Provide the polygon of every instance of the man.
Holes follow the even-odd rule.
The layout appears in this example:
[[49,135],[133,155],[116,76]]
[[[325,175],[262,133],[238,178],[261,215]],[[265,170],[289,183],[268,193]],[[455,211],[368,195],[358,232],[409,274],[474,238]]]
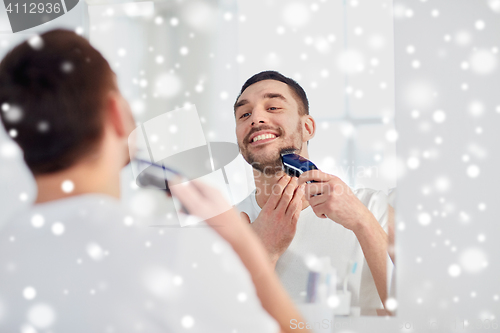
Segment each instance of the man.
[[[38,190],[35,204],[2,228],[0,235],[0,325],[1,332],[30,332],[43,331],[66,332],[192,332],[278,332],[280,325],[282,331],[291,332],[289,321],[300,317],[267,262],[265,251],[247,226],[232,209],[206,222],[210,225],[221,225],[215,232],[213,228],[160,230],[141,225],[141,221],[119,206],[119,172],[129,161],[127,139],[135,125],[128,104],[119,92],[114,74],[105,59],[83,38],[70,31],[54,30],[16,46],[0,63],[0,92],[1,118],[5,127],[24,151],[24,159],[34,176]],[[208,187],[199,184],[177,187],[174,193],[193,214],[203,215],[210,209],[218,209],[226,203]]]
[[[263,243],[282,282],[292,298],[302,299],[306,290],[308,269],[306,264],[313,258],[328,257],[335,269],[340,283],[347,283],[352,294],[351,306],[361,308],[362,314],[375,314],[387,297],[387,233],[389,212],[392,220],[392,207],[388,206],[386,196],[380,192],[366,189],[353,191],[338,178],[318,170],[305,172],[298,178],[284,175],[280,155],[283,150],[290,150],[308,159],[308,141],[314,137],[316,126],[314,119],[309,114],[308,100],[304,91],[295,81],[274,71],[266,71],[257,74],[246,81],[234,105],[237,139],[241,154],[253,168],[256,191],[238,205],[243,218],[249,222]],[[285,191],[275,191],[285,186]]]

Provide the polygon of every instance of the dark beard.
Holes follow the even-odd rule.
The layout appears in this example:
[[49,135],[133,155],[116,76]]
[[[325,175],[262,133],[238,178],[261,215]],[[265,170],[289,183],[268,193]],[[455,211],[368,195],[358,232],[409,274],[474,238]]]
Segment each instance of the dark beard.
[[[271,177],[275,176],[283,172],[283,167],[280,152],[285,149],[288,150],[295,150],[295,153],[300,154],[302,146],[301,139],[298,146],[290,145],[282,148],[276,151],[276,156],[269,160],[264,162],[257,161],[258,157],[252,153],[247,151],[248,144],[245,145],[245,149],[243,150],[239,147],[243,157],[254,169],[259,171],[265,175]],[[250,135],[256,132],[267,129],[273,129],[269,127],[264,126],[251,131],[246,137],[244,141],[248,143]],[[299,120],[296,131],[300,139],[302,136],[302,130],[301,123]],[[283,130],[280,128],[278,128],[279,137],[283,136]],[[296,137],[292,138],[295,139]]]
[[266,164],[256,161],[256,160],[255,156],[251,153],[249,153],[247,158],[244,159],[255,169],[267,176],[273,176],[278,174],[282,172],[282,162],[279,153],[277,154],[277,158],[267,162]]

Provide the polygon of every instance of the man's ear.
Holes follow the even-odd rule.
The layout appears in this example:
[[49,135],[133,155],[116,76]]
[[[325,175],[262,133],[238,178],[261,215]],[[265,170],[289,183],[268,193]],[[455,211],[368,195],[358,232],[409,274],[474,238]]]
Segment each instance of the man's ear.
[[304,129],[303,134],[303,142],[308,141],[314,137],[315,133],[316,125],[314,120],[312,116],[308,115],[305,115],[304,126],[303,124]]
[[125,115],[119,94],[114,91],[110,91],[106,97],[105,108],[107,121],[110,126],[119,137],[127,136],[126,129],[125,120]]

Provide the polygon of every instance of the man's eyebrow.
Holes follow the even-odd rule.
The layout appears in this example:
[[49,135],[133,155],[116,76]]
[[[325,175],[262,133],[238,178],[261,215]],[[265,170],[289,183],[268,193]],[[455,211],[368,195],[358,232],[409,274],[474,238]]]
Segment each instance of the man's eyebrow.
[[286,98],[282,95],[278,93],[266,93],[263,97],[267,99],[271,99],[276,98],[280,99],[286,102],[287,102]]
[[234,112],[236,112],[237,108],[238,108],[244,105],[249,103],[248,100],[242,99],[244,100],[241,100],[236,103],[235,102],[234,108]]
[[[287,103],[288,103],[287,99],[281,94],[277,93],[267,93],[263,95],[264,100],[265,99],[270,99],[277,98],[282,100]],[[236,113],[237,108],[238,108],[249,103],[249,101],[245,99],[238,101],[234,106],[234,112]]]

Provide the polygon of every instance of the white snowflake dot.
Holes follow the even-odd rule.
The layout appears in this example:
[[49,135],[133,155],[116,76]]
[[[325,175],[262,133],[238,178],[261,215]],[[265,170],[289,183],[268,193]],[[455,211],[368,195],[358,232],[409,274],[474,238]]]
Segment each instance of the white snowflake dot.
[[124,219],[124,224],[127,226],[131,226],[133,223],[133,218],[130,216],[126,216]]
[[161,64],[164,62],[164,57],[160,55],[157,55],[155,59],[156,63]]
[[480,172],[480,170],[478,166],[476,165],[470,165],[467,169],[467,175],[472,178],[475,178],[479,176]]
[[34,49],[36,50],[40,50],[44,46],[44,42],[42,38],[38,35],[35,35],[28,40],[28,44]]
[[392,298],[388,298],[385,303],[387,310],[392,311],[396,310],[397,306],[397,302],[396,299]]
[[469,112],[472,116],[476,117],[481,116],[484,112],[484,108],[485,110],[483,103],[482,103],[479,101],[472,101],[468,106]]
[[337,295],[333,295],[329,297],[328,296],[327,303],[329,307],[334,309],[338,307],[340,304],[340,299]]
[[61,235],[64,233],[65,229],[64,225],[60,222],[56,222],[52,225],[51,229],[54,235],[60,236]]
[[433,120],[437,123],[441,123],[445,121],[446,117],[446,116],[445,112],[441,110],[438,110],[433,113]]
[[179,286],[183,284],[183,278],[180,276],[174,276],[173,280],[173,284],[177,286]]
[[457,277],[461,274],[461,270],[460,266],[456,264],[453,264],[448,267],[448,271],[449,275],[453,277]]
[[245,302],[247,299],[247,294],[243,292],[240,292],[237,296],[238,301],[241,302]]
[[117,52],[119,57],[124,57],[126,54],[127,53],[125,49],[123,48],[119,48]]
[[179,23],[179,19],[175,17],[172,17],[170,20],[171,27],[172,26],[177,26]]
[[39,228],[43,226],[45,222],[45,220],[43,216],[39,214],[36,214],[32,216],[31,221],[32,226],[36,228]]
[[41,303],[35,305],[29,309],[27,316],[30,323],[36,327],[41,329],[45,329],[51,326],[54,322],[56,318],[56,314],[53,308],[46,304]]
[[193,317],[188,315],[186,315],[182,317],[181,321],[181,325],[185,328],[189,328],[193,327],[195,322]]
[[418,215],[418,220],[421,225],[426,226],[430,224],[432,220],[432,219],[431,215],[425,212],[423,212]]
[[103,250],[99,244],[95,243],[89,243],[86,248],[86,251],[90,258],[96,261],[101,261],[99,260],[103,259],[104,253],[103,255]]
[[62,191],[65,193],[69,193],[73,192],[74,188],[75,187],[73,182],[70,180],[66,180],[62,182],[61,187]]
[[189,49],[187,47],[183,46],[184,47],[181,47],[179,52],[180,52],[181,55],[187,55],[189,53]]
[[28,300],[31,300],[35,298],[37,293],[34,287],[29,286],[23,289],[23,297]]

